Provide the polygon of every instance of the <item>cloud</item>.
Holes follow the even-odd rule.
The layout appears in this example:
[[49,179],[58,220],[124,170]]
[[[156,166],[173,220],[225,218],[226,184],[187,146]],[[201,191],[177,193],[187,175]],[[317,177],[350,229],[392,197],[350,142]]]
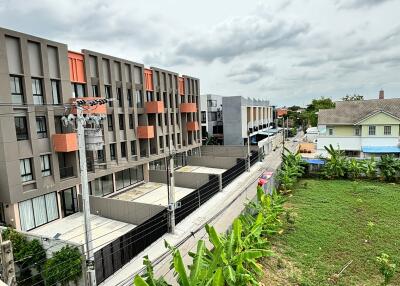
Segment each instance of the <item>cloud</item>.
[[[160,63],[169,66],[179,58],[181,59],[186,58],[186,62],[197,61],[208,63],[218,60],[225,63],[232,61],[235,58],[252,54],[258,51],[296,46],[299,42],[299,37],[308,33],[310,29],[309,23],[304,22],[283,20],[271,15],[268,16],[257,14],[238,18],[233,18],[218,24],[213,27],[208,31],[198,32],[191,36],[184,37],[185,39],[178,43],[178,45],[165,53],[161,58]],[[155,60],[151,53],[147,58],[151,60]]]
[[394,1],[392,0],[339,0],[337,1],[336,2],[336,6],[337,5],[339,9],[352,9],[365,8],[369,8],[375,6],[381,5],[387,2]]
[[262,78],[263,76],[272,74],[273,72],[273,68],[265,64],[257,63],[253,63],[243,68],[236,68],[227,74],[227,77],[239,82],[239,83],[246,84],[254,83],[255,82]]

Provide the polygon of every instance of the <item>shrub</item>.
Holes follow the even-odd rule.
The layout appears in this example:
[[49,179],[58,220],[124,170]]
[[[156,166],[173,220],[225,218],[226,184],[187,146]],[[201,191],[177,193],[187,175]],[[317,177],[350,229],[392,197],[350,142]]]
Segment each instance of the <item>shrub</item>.
[[399,171],[400,171],[400,160],[395,158],[394,155],[390,154],[392,155],[385,155],[381,156],[381,160],[378,164],[378,166],[384,179],[390,182],[395,181]]
[[379,270],[382,275],[383,275],[384,279],[383,285],[388,285],[390,281],[393,277],[396,271],[396,264],[391,261],[389,255],[385,253],[382,253],[380,256],[376,257],[376,260],[379,266]]
[[345,176],[347,169],[347,160],[344,154],[344,152],[339,149],[334,149],[332,145],[329,145],[329,147],[326,146],[324,147],[330,156],[329,156],[324,167],[324,176],[330,179],[338,178],[342,178]]

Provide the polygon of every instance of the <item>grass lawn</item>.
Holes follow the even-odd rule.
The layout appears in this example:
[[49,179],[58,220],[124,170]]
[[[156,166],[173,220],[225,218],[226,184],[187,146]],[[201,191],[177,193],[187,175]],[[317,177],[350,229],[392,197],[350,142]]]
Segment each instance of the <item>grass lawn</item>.
[[[396,185],[376,182],[338,180],[334,181],[324,180],[302,180],[296,186],[292,196],[288,198],[287,205],[292,208],[296,216],[293,230],[288,230],[273,241],[274,248],[281,258],[266,261],[266,275],[263,280],[264,285],[378,285],[383,281],[375,261],[376,256],[383,252],[387,253],[397,261],[397,272],[390,285],[400,285],[400,186]],[[336,282],[336,274],[350,261],[354,261],[340,276]],[[374,223],[371,234],[369,239],[368,221]]]

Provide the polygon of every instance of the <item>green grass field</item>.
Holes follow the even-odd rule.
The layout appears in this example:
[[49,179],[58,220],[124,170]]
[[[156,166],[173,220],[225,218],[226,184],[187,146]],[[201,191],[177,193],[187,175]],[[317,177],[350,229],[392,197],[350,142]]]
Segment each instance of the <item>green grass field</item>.
[[[334,181],[324,180],[302,180],[297,185],[292,196],[288,198],[287,206],[292,208],[296,216],[293,230],[288,230],[273,241],[274,248],[283,259],[275,259],[275,265],[271,265],[272,262],[266,262],[266,276],[263,281],[267,285],[379,285],[383,281],[374,258],[382,252],[387,253],[397,261],[398,268],[395,276],[390,285],[400,285],[400,186],[376,182],[338,180]],[[336,275],[349,261],[354,261],[337,279]],[[368,222],[374,222],[373,228],[368,228]]]

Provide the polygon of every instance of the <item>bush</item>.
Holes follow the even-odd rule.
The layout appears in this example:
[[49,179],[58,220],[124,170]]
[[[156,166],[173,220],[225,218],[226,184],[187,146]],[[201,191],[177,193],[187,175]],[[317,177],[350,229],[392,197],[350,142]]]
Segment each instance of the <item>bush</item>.
[[62,285],[67,285],[69,281],[73,281],[77,282],[82,274],[82,255],[76,247],[65,246],[60,250],[53,253],[53,257],[47,260],[44,266],[43,277],[47,285],[56,285],[58,282]]

